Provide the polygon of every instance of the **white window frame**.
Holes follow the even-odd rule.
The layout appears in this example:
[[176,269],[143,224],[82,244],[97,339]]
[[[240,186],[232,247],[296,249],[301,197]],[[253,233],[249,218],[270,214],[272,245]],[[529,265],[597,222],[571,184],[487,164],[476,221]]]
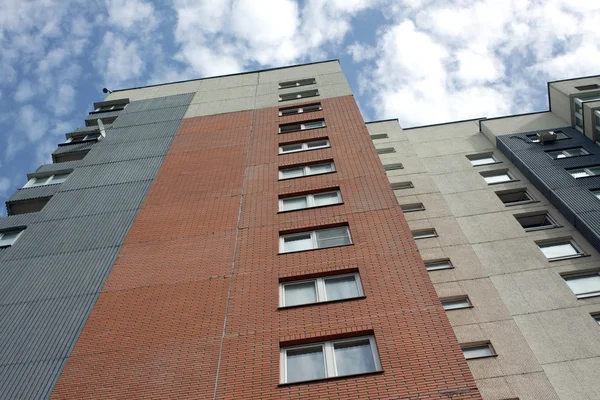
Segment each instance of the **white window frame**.
[[0,240],[3,238],[5,234],[12,233],[16,231],[18,231],[17,236],[9,243],[5,244],[1,244],[1,241],[0,244],[0,248],[3,248],[10,247],[18,240],[25,229],[11,229],[7,230],[3,230],[0,234]]
[[[550,157],[555,160],[567,158],[578,157],[587,155],[591,155],[590,154],[585,148],[581,147],[576,147],[567,149],[547,151],[546,154]],[[579,150],[582,151],[582,154],[574,154],[570,152],[575,150]]]
[[[325,281],[329,279],[343,278],[352,276],[355,280],[358,289],[358,293],[356,297],[349,297],[341,299],[337,299],[332,301],[340,301],[348,299],[354,299],[364,297],[364,294],[360,277],[359,272],[347,273],[335,275],[331,275],[315,278],[281,282],[279,286],[279,307],[283,308],[286,307],[297,307],[331,301],[327,299],[327,297]],[[306,303],[289,306],[285,304],[285,286],[297,284],[307,283],[310,282],[314,282],[316,287],[317,301],[312,303]]]
[[[325,138],[324,139],[314,140],[309,141],[305,142],[295,143],[283,143],[279,145],[279,154],[284,154],[300,152],[320,149],[327,148],[331,147],[329,139]],[[297,150],[293,150],[285,151],[284,148],[286,146],[290,146],[293,145],[301,145],[301,148]],[[326,144],[319,146],[310,147],[310,144],[319,142],[326,142]]]
[[[449,311],[461,309],[473,308],[473,306],[468,296],[455,296],[457,297],[441,298],[440,300],[445,311]],[[459,303],[459,302],[463,303],[463,301],[465,305],[457,306],[453,306],[447,307],[444,303],[448,304],[451,303]]]
[[[83,142],[97,140],[99,139],[100,135],[99,133],[92,133],[94,134],[90,134],[84,135],[83,139],[80,141]],[[76,136],[72,136],[68,138],[65,140],[64,144],[71,143]]]
[[[593,166],[586,167],[580,168],[572,168],[567,170],[572,177],[576,179],[586,178],[588,177],[600,175],[600,173],[593,173],[593,171],[589,168],[596,168],[600,169],[600,165],[595,165]],[[584,176],[575,176],[574,173],[578,173],[577,172],[587,174]]]
[[[63,180],[59,182],[53,182],[55,176],[60,175],[70,175],[70,173],[56,173],[56,174],[40,177],[35,177],[30,179],[22,188],[35,187],[62,183],[68,179],[68,176]],[[45,177],[45,179],[44,183],[34,183],[39,179],[44,179]]]
[[[341,192],[338,188],[337,190],[326,191],[306,194],[305,195],[289,197],[279,197],[279,212],[287,212],[298,211],[310,208],[319,207],[324,207],[336,205],[341,204],[342,200]],[[307,207],[290,210],[284,210],[284,200],[300,199],[301,198],[306,198]],[[333,193],[337,193],[337,202],[325,205],[316,205],[314,197],[320,195],[329,194]]]
[[[582,257],[586,255],[578,245],[571,239],[565,239],[563,240],[559,240],[547,242],[542,242],[536,243],[542,253],[546,257],[548,261],[555,261],[567,259],[576,258]],[[545,247],[558,246],[567,244],[571,245],[576,252],[576,254],[567,255],[548,258],[541,248]]]
[[[518,214],[514,215],[515,218],[526,232],[548,229],[558,228],[560,226],[556,221],[549,213],[548,211],[540,211],[538,212],[534,212],[522,214]],[[523,224],[523,219],[530,218],[537,218],[543,218],[542,222],[543,220],[550,223],[547,225],[538,225],[526,227]]]
[[[320,162],[312,164],[301,166],[285,168],[281,168],[279,171],[279,180],[282,180],[298,178],[306,176],[315,175],[325,174],[329,173],[336,172],[335,165],[333,161],[329,161],[327,162]],[[295,169],[300,169],[301,167],[303,170],[303,175],[299,176],[291,177],[283,177],[283,171]],[[324,165],[329,163],[331,166],[331,171],[319,172],[315,173],[311,173],[311,167],[315,167],[317,166]]]
[[574,108],[573,108],[575,123],[575,128],[583,134],[584,130],[583,103],[587,102],[600,101],[600,94],[594,94],[590,93],[583,96],[573,98]]
[[[493,185],[513,182],[517,181],[509,170],[496,170],[494,171],[488,171],[481,173],[480,174],[485,181],[488,185]],[[510,179],[506,180],[493,182],[488,181],[488,178],[492,178],[501,176],[505,175]]]
[[[307,121],[300,123],[286,124],[279,126],[279,134],[283,134],[301,131],[322,128],[326,127],[325,119],[319,119],[317,120]],[[286,130],[282,133],[282,128],[289,127],[295,127],[297,126],[300,128],[291,130]],[[315,124],[320,123],[320,126]]]
[[426,269],[428,272],[441,270],[445,270],[454,269],[453,265],[449,259],[443,259],[439,260],[436,260],[424,261]]
[[591,190],[591,192],[596,198],[600,199],[600,189],[594,189],[596,190]]
[[[353,244],[352,238],[350,232],[348,225],[343,225],[334,227],[311,230],[288,234],[280,234],[279,241],[279,249],[280,254],[285,254],[303,251],[314,250],[318,249],[338,247]],[[349,243],[341,245],[323,247],[319,247],[317,236],[317,232],[323,230],[332,229],[334,228],[345,228],[346,233],[349,240]],[[284,246],[286,238],[292,238],[294,237],[307,235],[309,233],[312,247],[306,249],[287,251],[286,252]]]
[[[489,152],[487,153],[468,155],[466,156],[470,162],[473,167],[496,164],[501,162],[497,160],[494,154]],[[485,160],[490,159],[493,161],[482,163],[477,163],[477,161]]]
[[[280,109],[279,112],[279,116],[285,116],[294,115],[313,112],[322,111],[323,109],[322,105],[319,103],[315,103],[317,104],[311,104],[298,107],[286,108]],[[295,111],[296,112],[292,112],[290,111]]]
[[299,92],[295,92],[282,94],[279,95],[279,102],[290,101],[297,100],[305,98],[316,97],[320,95],[318,89],[313,89],[315,90],[308,90]]
[[281,82],[278,84],[278,88],[281,89],[287,89],[299,87],[303,86],[307,86],[316,84],[316,78],[303,78],[305,79],[300,79],[296,80]]
[[568,286],[578,299],[582,299],[592,297],[596,297],[600,296],[600,287],[596,291],[580,293],[576,293],[573,289],[568,283],[569,279],[579,278],[586,277],[596,277],[600,276],[600,271],[594,271],[596,272],[591,272],[575,274],[571,274],[562,276]]
[[424,229],[412,231],[414,241],[415,240],[417,240],[429,238],[434,238],[439,236],[434,228],[429,228],[431,229]]
[[362,336],[336,340],[312,343],[304,345],[280,347],[280,383],[284,384],[289,383],[310,382],[308,381],[295,381],[289,382],[287,378],[287,351],[316,348],[321,348],[325,364],[325,376],[321,378],[316,378],[316,380],[331,378],[341,376],[353,376],[351,375],[340,375],[336,364],[335,355],[335,345],[340,344],[346,344],[358,342],[369,341],[375,369],[374,371],[364,372],[365,373],[373,373],[381,371],[382,369],[376,344],[374,335]]
[[[496,353],[494,348],[490,342],[484,342],[482,343],[475,343],[461,344],[461,348],[463,352],[463,354],[466,360],[474,359],[478,359],[492,357],[497,356],[497,353]],[[471,357],[467,357],[466,353],[465,355],[465,350],[481,348],[483,348],[486,347],[489,349],[490,353],[489,355]]]
[[[537,202],[531,194],[527,188],[522,188],[518,189],[504,190],[495,192],[498,197],[503,204],[507,207],[517,205],[532,203]],[[525,199],[507,203],[502,200],[502,196],[516,194],[521,192],[522,196],[527,198]]]
[[[94,111],[94,113],[105,112],[115,111],[119,111],[123,109],[128,105],[126,104],[121,103],[119,104],[108,105],[97,107]],[[108,108],[103,110],[102,108],[107,108],[105,107],[110,107]]]

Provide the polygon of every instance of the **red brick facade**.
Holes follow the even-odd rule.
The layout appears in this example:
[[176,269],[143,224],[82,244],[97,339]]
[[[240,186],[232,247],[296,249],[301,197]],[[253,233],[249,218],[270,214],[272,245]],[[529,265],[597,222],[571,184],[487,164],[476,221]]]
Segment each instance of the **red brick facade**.
[[[451,399],[481,399],[468,367],[432,285],[352,96],[321,100],[323,111],[280,118],[276,108],[185,119],[128,235],[114,267],[55,388],[52,398],[101,399],[161,398],[240,399],[448,399],[442,392],[465,391]],[[279,345],[350,336],[361,333],[374,334],[383,371],[369,375],[279,386]],[[279,280],[297,276],[328,273],[333,270],[359,270],[365,298],[278,310]],[[353,245],[278,255],[279,232],[345,223],[349,224]],[[344,203],[339,205],[278,214],[278,195],[339,186]],[[322,160],[334,160],[336,173],[278,181],[278,170],[282,166]],[[278,155],[279,143],[327,136],[332,148]],[[277,135],[279,124],[325,117],[326,128]]]

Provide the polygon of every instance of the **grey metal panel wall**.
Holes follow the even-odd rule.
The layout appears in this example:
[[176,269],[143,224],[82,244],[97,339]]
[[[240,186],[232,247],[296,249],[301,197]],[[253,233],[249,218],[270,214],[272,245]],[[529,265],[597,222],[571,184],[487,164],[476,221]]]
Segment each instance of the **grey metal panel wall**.
[[120,110],[119,111],[103,112],[104,113],[91,114],[86,117],[86,122],[89,121],[94,121],[98,119],[110,118],[117,117],[124,111]]
[[[13,246],[0,251],[0,269],[3,275],[0,281],[0,399],[43,399],[48,398],[60,373],[70,354],[118,254],[125,237],[143,201],[181,123],[192,95],[184,95],[144,102],[138,105],[133,101],[115,122],[128,115],[118,129],[107,129],[107,137],[90,146],[90,151],[83,160],[42,166],[35,172],[48,173],[72,168],[73,172],[63,184],[19,190],[12,198],[16,199],[31,195],[54,194],[41,212],[0,218],[0,229],[26,225],[27,227]],[[130,108],[136,112],[126,112]]]
[[24,188],[18,189],[16,193],[7,200],[8,203],[18,201],[38,198],[47,197],[54,195],[60,188],[60,184],[50,184],[52,185],[47,185]]
[[[538,131],[506,135],[497,137],[497,146],[513,163],[549,200],[584,236],[596,249],[600,251],[600,202],[590,190],[595,189],[600,189],[600,176],[595,176],[577,179],[573,178],[567,170],[573,168],[587,167],[600,164],[600,147],[588,138],[571,127],[565,127],[560,130],[570,138],[544,145],[528,142],[526,134],[538,133]],[[546,153],[550,151],[573,148],[582,147],[588,151],[589,155],[554,160]]]
[[88,142],[78,143],[61,146],[58,147],[52,154],[52,155],[56,155],[70,153],[90,149],[98,142],[94,141],[90,141]]

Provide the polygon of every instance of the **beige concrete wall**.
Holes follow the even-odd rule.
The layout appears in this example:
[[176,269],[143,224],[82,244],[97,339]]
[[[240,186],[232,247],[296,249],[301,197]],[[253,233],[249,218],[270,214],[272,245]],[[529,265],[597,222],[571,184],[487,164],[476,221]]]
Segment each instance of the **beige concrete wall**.
[[[497,400],[516,397],[522,400],[546,400],[599,399],[600,328],[589,313],[600,311],[600,297],[578,300],[561,277],[561,273],[588,269],[598,265],[600,256],[562,216],[495,147],[494,143],[480,131],[478,121],[472,121],[403,130],[395,120],[367,124],[370,134],[388,133],[389,138],[374,140],[375,148],[394,147],[395,153],[379,155],[383,164],[402,163],[405,168],[386,172],[390,183],[411,181],[415,187],[394,191],[399,204],[423,203],[426,210],[404,213],[411,229],[435,228],[439,236],[415,241],[424,260],[450,259],[455,268],[448,270],[431,271],[429,275],[440,297],[468,295],[474,307],[448,311],[448,316],[460,343],[490,340],[497,353],[496,357],[468,361],[484,399]],[[493,140],[497,134],[560,127],[569,125],[551,112],[526,116],[486,121],[482,124]],[[559,237],[572,237],[590,257],[548,262],[535,241]],[[561,227],[527,233],[515,218],[516,213],[547,210]],[[536,202],[506,207],[494,192],[525,187]],[[486,183],[479,172],[506,168],[518,181],[492,185]],[[492,152],[499,163],[486,166],[473,167],[466,155]]]
[[[545,112],[540,113],[493,119],[482,121],[481,125],[482,133],[489,141],[495,145],[496,136],[514,133],[518,133],[544,129],[552,129],[561,128],[567,126],[571,126],[570,114],[562,116],[553,112]],[[566,107],[570,106],[567,100]],[[557,109],[565,109],[563,108],[557,107]]]

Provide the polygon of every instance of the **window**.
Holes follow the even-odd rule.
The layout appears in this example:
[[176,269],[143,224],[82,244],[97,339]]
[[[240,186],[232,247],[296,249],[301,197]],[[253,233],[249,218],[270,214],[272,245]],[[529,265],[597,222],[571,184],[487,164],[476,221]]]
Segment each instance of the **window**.
[[70,173],[64,173],[58,174],[48,176],[31,178],[25,185],[24,188],[38,186],[54,184],[58,184],[64,182],[68,177]]
[[385,139],[390,137],[385,133],[381,134],[376,134],[370,135],[370,136],[372,140]]
[[[558,130],[554,131],[549,131],[547,132],[552,132],[556,134],[556,140],[560,140],[569,139],[569,137],[565,135],[562,131]],[[535,143],[539,143],[540,141],[537,133],[533,133],[535,134],[529,134],[525,135],[530,139],[531,142]]]
[[53,160],[55,163],[59,163],[73,161],[82,160],[88,154],[89,150],[90,149],[85,149],[87,150],[71,152],[67,152],[60,154],[52,155]]
[[488,184],[496,184],[501,183],[510,182],[515,180],[508,171],[505,170],[501,171],[488,171],[480,173],[481,175]]
[[281,383],[299,382],[341,376],[352,375],[380,371],[381,367],[377,353],[375,341],[373,336],[364,336],[355,338],[315,343],[301,346],[285,347],[281,349],[280,357],[281,373]]
[[575,89],[576,89],[579,91],[591,90],[596,89],[600,89],[600,85],[596,84],[588,84],[590,85],[576,86],[575,85]]
[[316,140],[314,141],[297,143],[281,144],[279,147],[279,154],[285,154],[289,153],[305,151],[330,147],[330,143],[328,139],[322,139],[320,140]]
[[308,165],[288,168],[284,168],[279,170],[279,174],[280,180],[293,178],[311,175],[322,174],[333,172],[335,172],[335,167],[334,162],[330,161],[328,162]]
[[127,104],[124,104],[120,103],[122,104],[105,105],[95,108],[94,112],[92,113],[97,113],[113,111],[119,111],[124,109]]
[[392,190],[399,190],[413,188],[415,187],[411,181],[407,181],[405,182],[401,182],[391,183]]
[[379,154],[384,154],[395,153],[395,149],[393,148],[383,148],[379,149],[376,149],[378,155]]
[[99,133],[95,133],[93,134],[74,136],[69,137],[69,138],[63,143],[68,144],[83,143],[82,142],[98,140],[100,136],[100,134]]
[[322,192],[311,194],[299,196],[279,198],[279,211],[288,211],[304,209],[308,208],[319,207],[338,204],[342,203],[341,193],[338,189],[334,191]]
[[436,229],[423,229],[425,230],[412,231],[414,240],[419,239],[430,238],[437,237],[438,236],[436,231],[434,230]]
[[425,266],[427,271],[432,271],[448,269],[452,269],[454,268],[449,259],[444,260],[426,261],[425,262]]
[[312,129],[325,127],[325,121],[322,119],[318,120],[310,121],[302,123],[286,124],[279,126],[279,133],[287,133],[297,131],[307,130]]
[[306,79],[292,81],[288,81],[279,83],[279,89],[284,89],[296,87],[309,85],[316,84],[316,79],[314,78],[310,78]]
[[0,248],[3,248],[12,246],[24,230],[25,229],[13,229],[11,230],[6,230],[2,232],[0,232]]
[[403,164],[399,163],[393,163],[395,164],[390,164],[384,165],[385,172],[386,171],[396,170],[399,169],[403,169]]
[[450,298],[440,299],[443,307],[446,311],[452,310],[456,309],[471,308],[472,306],[468,297],[469,296],[462,296]]
[[358,272],[357,273],[347,274],[330,276],[319,278],[296,281],[286,282],[280,284],[280,307],[286,307],[338,300],[362,297],[363,293]]
[[497,195],[503,203],[507,206],[530,203],[536,201],[528,192],[524,187],[519,189],[509,190],[500,191],[496,192]]
[[530,231],[560,227],[546,211],[541,212],[531,213],[526,214],[514,215],[517,220],[526,231]]
[[599,200],[600,198],[600,189],[595,189],[597,190],[592,190],[592,192]]
[[600,325],[600,313],[596,313],[592,314],[592,316],[596,322]]
[[570,258],[580,257],[585,255],[572,240],[566,240],[547,243],[538,243],[538,245],[543,254],[550,260],[558,260]]
[[341,226],[339,227],[329,228],[303,232],[297,233],[280,235],[280,253],[286,253],[307,250],[334,247],[347,245],[352,243],[348,226]]
[[473,166],[479,166],[493,164],[498,163],[498,162],[492,153],[484,153],[486,154],[468,155],[467,157]]
[[600,273],[596,272],[593,273],[583,274],[563,277],[570,289],[571,289],[578,299],[592,297],[596,296],[600,296]]
[[592,102],[600,100],[600,95],[593,93],[586,93],[588,94],[583,94],[577,98],[573,98],[573,108],[575,120],[575,128],[581,132],[584,132],[583,103],[588,102]]
[[576,179],[587,177],[598,175],[600,174],[600,166],[592,166],[590,167],[571,169],[566,170]]
[[299,114],[312,112],[321,111],[322,107],[320,103],[316,103],[316,104],[301,106],[302,107],[283,108],[279,110],[279,115],[282,116],[294,115]]
[[279,101],[287,101],[301,99],[311,97],[319,96],[319,93],[317,89],[313,90],[310,90],[306,91],[283,94],[279,94]]
[[493,348],[489,342],[485,343],[477,344],[467,344],[461,345],[465,359],[472,359],[488,357],[495,356],[496,354]]
[[425,210],[425,208],[423,204],[421,203],[412,203],[414,204],[410,204],[400,205],[400,206],[404,214],[405,213],[410,212],[421,211]]
[[550,156],[550,157],[554,159],[558,159],[574,157],[588,155],[591,153],[580,147],[577,148],[567,149],[562,150],[550,151],[545,152]]

